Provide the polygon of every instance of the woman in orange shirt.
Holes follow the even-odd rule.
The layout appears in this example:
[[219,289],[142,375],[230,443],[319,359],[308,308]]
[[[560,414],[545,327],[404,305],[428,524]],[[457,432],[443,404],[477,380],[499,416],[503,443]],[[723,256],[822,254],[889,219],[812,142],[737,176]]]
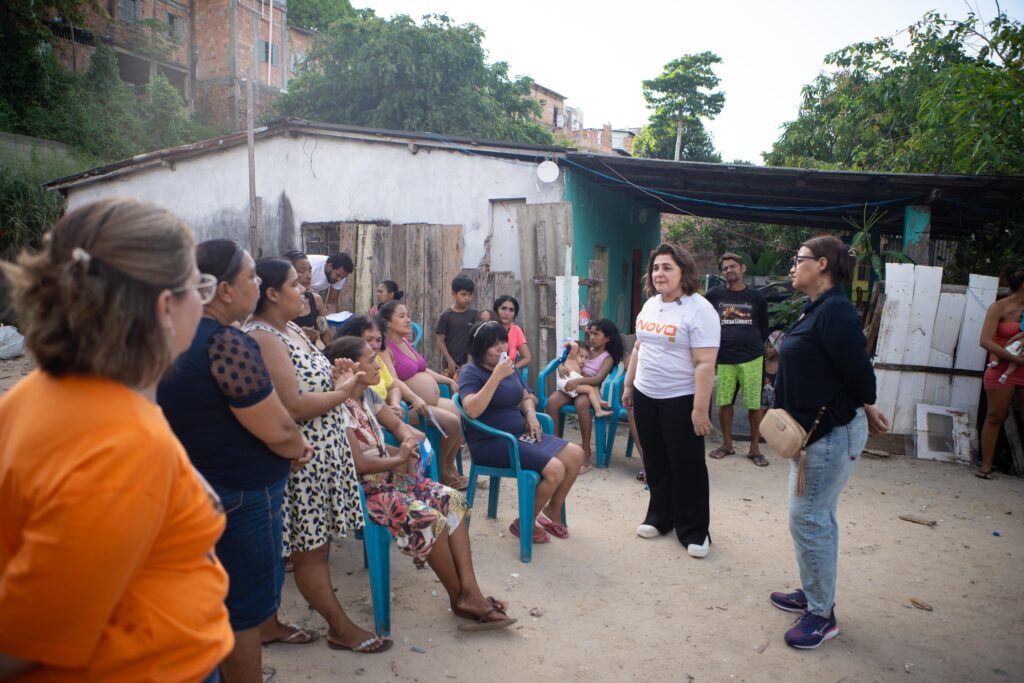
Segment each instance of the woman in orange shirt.
[[55,225],[41,254],[21,256],[18,265],[0,264],[12,285],[12,299],[29,348],[39,367],[0,399],[0,678],[24,681],[217,681],[216,667],[234,644],[224,605],[228,579],[212,550],[224,527],[224,513],[214,493],[196,473],[155,402],[156,383],[176,356],[189,347],[205,303],[212,297],[216,283],[196,270],[192,231],[170,212],[132,200],[103,200],[72,211]]

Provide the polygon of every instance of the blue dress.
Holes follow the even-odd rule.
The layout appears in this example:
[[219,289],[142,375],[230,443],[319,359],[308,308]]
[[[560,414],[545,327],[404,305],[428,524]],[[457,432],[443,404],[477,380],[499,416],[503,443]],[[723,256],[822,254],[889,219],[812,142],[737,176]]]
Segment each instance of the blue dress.
[[[487,407],[478,419],[485,424],[518,437],[526,431],[525,420],[519,410],[519,403],[523,400],[524,388],[520,374],[515,371],[500,383]],[[470,427],[467,430],[467,442],[473,461],[479,465],[495,467],[506,467],[510,466],[506,441]],[[568,444],[565,440],[548,434],[542,434],[541,440],[532,444],[519,442],[520,461],[523,468],[540,472],[552,458]],[[467,396],[479,392],[492,373],[472,362],[461,368],[458,378],[460,395]]]

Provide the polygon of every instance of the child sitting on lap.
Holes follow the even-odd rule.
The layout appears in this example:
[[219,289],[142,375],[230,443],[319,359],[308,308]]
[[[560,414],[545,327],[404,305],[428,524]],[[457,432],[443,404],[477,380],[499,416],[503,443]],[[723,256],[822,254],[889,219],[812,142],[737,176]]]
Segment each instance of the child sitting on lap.
[[558,376],[556,382],[557,389],[574,399],[581,394],[585,395],[588,399],[596,417],[606,417],[612,414],[607,408],[607,402],[601,400],[599,387],[582,384],[578,384],[571,390],[566,389],[566,384],[573,380],[584,378],[584,370],[588,360],[590,360],[590,352],[588,348],[574,341],[570,341],[565,344],[568,348],[568,354],[563,364],[569,372],[566,376]]

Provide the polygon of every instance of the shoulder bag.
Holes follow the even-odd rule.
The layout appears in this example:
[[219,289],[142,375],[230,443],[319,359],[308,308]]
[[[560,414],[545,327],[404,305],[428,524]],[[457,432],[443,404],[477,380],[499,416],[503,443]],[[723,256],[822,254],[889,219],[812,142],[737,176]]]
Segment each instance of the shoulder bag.
[[801,425],[785,409],[775,408],[767,410],[760,425],[760,432],[770,448],[782,457],[788,459],[799,457],[799,470],[796,495],[801,497],[804,493],[806,445],[823,417],[826,407],[822,405],[810,430],[806,432]]

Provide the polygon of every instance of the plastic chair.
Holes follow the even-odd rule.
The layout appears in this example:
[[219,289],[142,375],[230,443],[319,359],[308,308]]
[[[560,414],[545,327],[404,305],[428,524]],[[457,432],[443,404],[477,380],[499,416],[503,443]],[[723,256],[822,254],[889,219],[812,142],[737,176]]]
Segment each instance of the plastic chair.
[[391,614],[390,605],[390,546],[392,538],[388,528],[377,524],[371,520],[362,486],[359,485],[359,495],[364,517],[363,541],[364,553],[364,565],[369,569],[372,602],[373,606],[375,631],[379,636],[386,637],[390,635]]
[[[596,447],[595,460],[596,467],[607,468],[611,453],[608,449],[608,438],[609,426],[615,414],[613,416],[601,418],[594,416],[595,442]],[[538,374],[537,393],[539,410],[544,410],[547,402],[546,382],[548,378],[565,359],[564,355],[553,360]],[[614,367],[600,387],[600,394],[602,399],[611,403],[612,386],[617,378],[624,372],[621,365]],[[576,407],[572,402],[561,408],[559,412],[559,433],[564,433],[565,416],[571,414],[577,414]],[[588,408],[592,415],[594,410]]]
[[418,348],[423,336],[423,329],[421,325],[414,321],[411,324],[413,332],[413,337],[412,344],[414,348],[418,349]]
[[609,427],[607,440],[605,466],[609,463],[615,440],[617,430],[620,420],[627,420],[627,435],[626,458],[632,458],[634,448],[634,440],[632,434],[628,429],[628,411],[622,404],[621,399],[626,372],[624,366],[622,370],[617,376],[611,387],[611,409],[613,413]]
[[[521,526],[520,541],[520,558],[523,563],[529,563],[532,558],[532,530],[536,488],[541,478],[538,472],[521,468],[518,439],[509,433],[498,430],[466,415],[460,398],[457,393],[453,398],[462,418],[462,428],[465,436],[470,427],[485,433],[500,437],[504,442],[509,454],[509,467],[492,467],[479,465],[471,459],[468,489],[466,495],[468,506],[472,509],[476,488],[477,477],[482,475],[490,477],[487,516],[495,519],[500,491],[500,479],[504,477],[515,479],[517,483],[519,516]],[[553,423],[549,416],[537,412],[537,417],[545,434],[553,434]],[[561,524],[566,525],[566,512],[564,504],[561,511]],[[522,520],[530,520],[528,525]]]

